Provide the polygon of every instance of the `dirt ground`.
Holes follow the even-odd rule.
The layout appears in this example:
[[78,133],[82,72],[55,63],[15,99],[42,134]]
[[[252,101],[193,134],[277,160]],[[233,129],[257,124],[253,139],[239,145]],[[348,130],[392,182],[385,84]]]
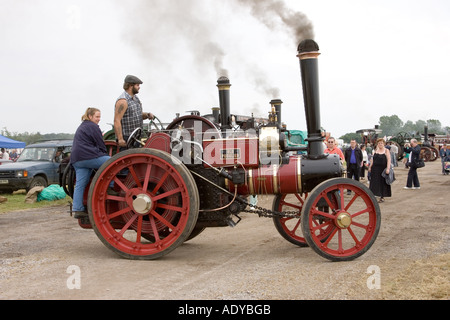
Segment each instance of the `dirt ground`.
[[[275,229],[272,220],[247,213],[242,214],[242,221],[234,228],[210,228],[191,241],[187,242],[165,257],[156,261],[131,261],[121,258],[104,246],[92,230],[81,229],[76,220],[69,216],[67,207],[56,207],[38,211],[32,210],[0,214],[0,299],[43,300],[101,299],[216,300],[249,300],[372,299],[450,299],[450,277],[450,176],[442,176],[439,160],[418,171],[422,186],[421,190],[404,190],[407,171],[401,167],[395,169],[397,180],[393,186],[393,197],[381,204],[382,218],[380,233],[373,247],[363,256],[351,262],[332,263],[319,256],[311,248],[300,248],[284,240]],[[271,208],[272,196],[260,197],[258,205]]]

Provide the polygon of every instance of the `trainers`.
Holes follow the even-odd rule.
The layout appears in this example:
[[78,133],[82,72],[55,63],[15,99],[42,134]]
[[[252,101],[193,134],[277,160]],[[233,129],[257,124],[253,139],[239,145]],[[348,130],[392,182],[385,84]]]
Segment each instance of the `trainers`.
[[405,187],[402,189],[411,190],[414,188],[410,187]]
[[413,189],[418,190],[422,189],[419,187],[413,187]]

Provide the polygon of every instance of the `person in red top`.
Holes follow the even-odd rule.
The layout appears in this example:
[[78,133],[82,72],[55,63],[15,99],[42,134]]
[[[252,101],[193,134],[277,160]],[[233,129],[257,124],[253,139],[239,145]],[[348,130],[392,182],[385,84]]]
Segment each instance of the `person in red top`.
[[327,142],[327,147],[324,152],[326,154],[338,154],[341,160],[344,161],[344,155],[340,148],[337,147],[335,139],[332,137],[330,137]]

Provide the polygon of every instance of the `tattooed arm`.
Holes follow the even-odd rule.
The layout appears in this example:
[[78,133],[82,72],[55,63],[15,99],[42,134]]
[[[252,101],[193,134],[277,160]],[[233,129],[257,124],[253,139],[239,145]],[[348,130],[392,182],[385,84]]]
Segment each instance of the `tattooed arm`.
[[120,147],[124,147],[126,146],[126,142],[123,137],[121,121],[128,107],[127,101],[124,99],[122,99],[117,101],[115,108],[114,124],[114,128],[117,140]]

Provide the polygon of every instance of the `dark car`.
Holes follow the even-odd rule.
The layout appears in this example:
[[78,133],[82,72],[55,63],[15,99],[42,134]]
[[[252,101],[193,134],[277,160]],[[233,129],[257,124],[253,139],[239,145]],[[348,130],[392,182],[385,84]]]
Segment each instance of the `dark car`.
[[4,159],[0,159],[0,165],[4,164],[5,163],[12,163],[13,161],[12,160]]
[[27,146],[22,152],[16,162],[8,163],[3,163],[0,167],[0,192],[11,192],[22,189],[26,189],[27,191],[36,186],[41,186],[46,187],[50,185],[59,183],[59,176],[60,164],[69,158],[72,147],[73,140],[58,140],[56,141],[48,141]]

